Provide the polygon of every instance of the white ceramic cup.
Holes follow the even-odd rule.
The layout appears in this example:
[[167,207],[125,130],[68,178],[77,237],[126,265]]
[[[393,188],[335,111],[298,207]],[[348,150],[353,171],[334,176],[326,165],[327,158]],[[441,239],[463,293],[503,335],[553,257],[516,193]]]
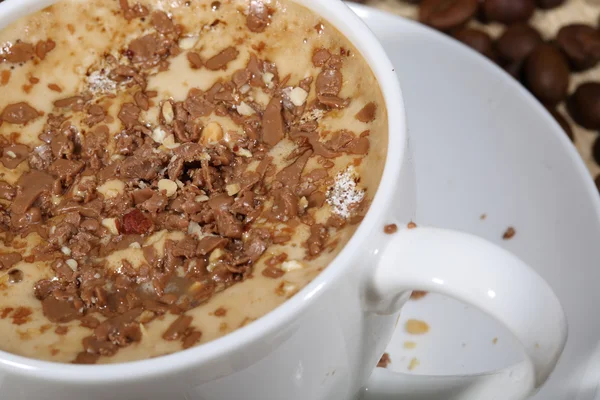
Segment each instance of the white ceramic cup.
[[[415,187],[401,90],[392,65],[375,37],[357,16],[339,0],[295,0],[321,15],[347,36],[371,66],[382,88],[389,116],[389,149],[384,174],[370,211],[347,246],[326,270],[298,294],[268,315],[224,337],[204,345],[164,357],[125,364],[84,366],[49,363],[0,352],[0,399],[90,399],[254,400],[392,399],[514,400],[526,398],[544,383],[554,368],[566,342],[567,324],[561,305],[550,287],[530,268],[514,256],[493,244],[467,234],[431,228],[403,229],[415,213]],[[433,291],[453,297],[484,311],[505,325],[523,346],[524,362],[504,370],[473,376],[438,377],[405,375],[374,367],[392,335],[401,308],[413,290]],[[7,0],[0,4],[0,30],[20,17],[49,5],[56,0]],[[395,222],[402,228],[396,235],[384,235],[383,226]]]

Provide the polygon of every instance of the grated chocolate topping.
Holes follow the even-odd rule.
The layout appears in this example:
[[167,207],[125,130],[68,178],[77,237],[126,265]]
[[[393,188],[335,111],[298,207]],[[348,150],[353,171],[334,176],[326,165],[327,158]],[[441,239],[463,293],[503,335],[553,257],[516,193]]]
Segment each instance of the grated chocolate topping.
[[[299,80],[280,74],[278,66],[254,47],[248,54],[239,42],[206,55],[200,35],[194,47],[183,41],[189,34],[173,15],[126,0],[118,1],[123,24],[139,24],[140,29],[120,50],[101,55],[82,77],[80,92],[70,93],[56,84],[50,113],[44,114],[25,102],[7,105],[0,113],[0,123],[24,126],[35,120],[44,123],[35,145],[20,143],[17,136],[0,141],[0,162],[5,169],[19,171],[16,180],[0,181],[0,231],[8,249],[15,240],[37,234],[40,238],[26,262],[46,262],[50,275],[36,282],[31,290],[40,303],[45,318],[56,325],[74,323],[89,330],[73,363],[90,364],[144,340],[144,326],[169,314],[177,317],[162,335],[163,340],[181,343],[181,348],[190,348],[202,340],[202,330],[186,312],[203,304],[217,294],[253,276],[258,261],[268,259],[260,275],[281,281],[280,292],[287,296],[295,291],[282,279],[301,264],[284,253],[270,253],[273,247],[291,242],[301,230],[304,234],[298,242],[306,260],[314,260],[337,246],[336,234],[346,225],[358,223],[369,205],[356,168],[370,149],[369,131],[331,130],[322,120],[333,119],[354,101],[344,97],[344,59],[335,49],[316,48],[308,60],[311,70]],[[186,95],[179,98],[150,90],[152,79],[165,72],[180,54],[186,66],[198,74],[219,74],[213,82],[190,82]],[[59,45],[49,38],[36,44],[16,43],[0,55],[0,63],[23,63],[33,59],[43,60]],[[250,1],[241,31],[251,36],[268,31],[277,11],[261,0]],[[15,248],[0,255],[0,269],[7,271],[25,261]],[[369,103],[351,117],[367,125],[377,119],[376,103]],[[16,268],[11,280],[18,283],[24,278]],[[67,325],[60,325],[55,332],[69,336]]]

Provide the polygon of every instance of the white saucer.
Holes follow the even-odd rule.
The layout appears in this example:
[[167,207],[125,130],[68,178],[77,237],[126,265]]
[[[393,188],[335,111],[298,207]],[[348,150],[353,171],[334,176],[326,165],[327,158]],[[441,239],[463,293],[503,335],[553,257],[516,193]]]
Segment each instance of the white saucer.
[[[458,229],[474,233],[503,245],[529,263],[554,287],[566,310],[570,324],[570,338],[561,362],[549,382],[535,398],[539,400],[594,400],[600,377],[600,350],[593,364],[590,358],[600,341],[600,289],[600,196],[579,156],[560,128],[538,102],[515,81],[483,57],[445,36],[413,22],[362,6],[353,7],[382,41],[394,63],[403,86],[418,178],[418,223]],[[413,357],[421,363],[411,372],[421,374],[466,374],[493,370],[516,362],[521,358],[508,333],[478,312],[451,300],[431,295],[419,301],[413,301],[404,311],[397,333],[389,347],[393,370],[406,372]],[[413,336],[404,333],[403,324],[409,317],[425,321],[432,327],[429,334]],[[508,226],[514,226],[517,235],[511,240],[503,242],[502,237]],[[405,341],[417,342],[417,347],[411,350],[402,348]]]

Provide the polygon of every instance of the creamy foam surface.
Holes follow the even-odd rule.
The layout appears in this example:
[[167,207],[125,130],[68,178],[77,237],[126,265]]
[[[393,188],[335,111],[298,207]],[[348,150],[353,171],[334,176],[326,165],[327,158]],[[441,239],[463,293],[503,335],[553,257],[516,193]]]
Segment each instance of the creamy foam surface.
[[[247,27],[248,1],[237,0],[216,2],[208,1],[159,0],[139,2],[151,10],[163,10],[184,30],[179,42],[180,53],[168,58],[168,68],[161,72],[158,67],[148,73],[146,91],[157,92],[152,101],[156,104],[140,114],[139,121],[153,127],[160,125],[160,100],[184,101],[193,87],[207,92],[218,80],[229,80],[235,71],[246,68],[252,53],[276,65],[279,78],[289,77],[286,85],[296,88],[300,81],[311,76],[316,78],[321,70],[312,61],[315,50],[323,48],[334,54],[344,54],[342,67],[343,85],[338,97],[351,100],[346,108],[326,112],[319,121],[319,131],[323,142],[333,132],[343,129],[359,134],[370,130],[368,155],[345,154],[330,160],[334,164],[327,169],[329,177],[319,188],[328,193],[349,167],[360,179],[358,186],[371,200],[379,183],[387,149],[387,117],[383,99],[376,80],[365,61],[347,39],[320,17],[291,1],[266,2],[274,11],[264,32],[251,32]],[[124,58],[123,50],[134,40],[151,31],[150,16],[126,20],[117,1],[87,0],[63,0],[49,8],[16,22],[0,33],[0,54],[18,41],[33,43],[52,39],[57,46],[43,57],[22,63],[0,63],[0,111],[12,104],[25,102],[43,115],[24,124],[1,123],[0,135],[33,149],[43,144],[39,137],[44,130],[48,114],[55,112],[54,101],[89,92],[95,102],[102,105],[108,116],[104,121],[111,133],[106,149],[114,153],[116,145],[115,135],[124,129],[118,115],[124,103],[130,102],[136,90],[112,81],[101,72],[106,66],[106,54],[112,54],[118,61]],[[191,325],[202,334],[198,344],[208,342],[254,321],[280,305],[311,281],[333,260],[357,228],[356,222],[337,229],[330,227],[327,245],[316,257],[308,257],[306,244],[311,228],[302,222],[280,222],[264,221],[261,225],[275,231],[293,226],[293,236],[286,244],[271,244],[256,263],[251,277],[214,295],[206,302],[185,313],[193,318]],[[33,286],[42,279],[51,279],[56,275],[48,260],[26,262],[35,246],[46,241],[35,233],[11,241],[3,232],[4,243],[0,245],[0,253],[19,252],[24,259],[0,272],[0,349],[29,357],[60,362],[72,362],[83,349],[81,341],[93,331],[82,326],[79,320],[58,324],[50,322],[43,312],[41,302],[34,295]],[[182,342],[163,340],[164,331],[180,316],[166,313],[147,323],[140,321],[142,338],[109,357],[101,356],[97,363],[110,363],[146,359],[182,350]],[[229,46],[240,52],[223,70],[192,69],[188,55],[190,51],[199,54],[205,62]],[[146,262],[142,249],[133,247],[117,251],[106,257],[105,268],[118,270],[124,258],[136,268]],[[287,136],[268,151],[278,172],[290,163],[288,157],[297,146]],[[161,230],[143,237],[141,247],[153,246],[162,254],[166,239],[181,241],[187,232]],[[263,275],[266,259],[286,252],[289,271],[276,279]],[[205,127],[212,122],[218,122],[225,132],[245,133],[230,118],[212,113],[199,119]],[[13,170],[0,164],[0,180],[15,186],[20,177],[30,169],[26,161]],[[326,225],[335,210],[326,202],[322,207],[307,210],[315,222]],[[265,110],[272,97],[261,89],[251,88],[256,108]],[[363,123],[355,117],[369,102],[377,105],[375,119]],[[81,132],[90,129],[83,124],[84,114],[67,111],[73,125]],[[303,175],[321,167],[317,156],[307,162]],[[8,271],[21,270],[24,275],[20,282],[13,284]],[[313,84],[304,103],[314,102],[318,96]],[[247,170],[257,169],[259,162],[248,162]]]

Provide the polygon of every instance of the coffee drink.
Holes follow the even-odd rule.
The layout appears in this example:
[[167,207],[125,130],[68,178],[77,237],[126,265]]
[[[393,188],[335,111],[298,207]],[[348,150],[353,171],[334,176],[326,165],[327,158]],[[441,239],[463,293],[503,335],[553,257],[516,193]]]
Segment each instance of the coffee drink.
[[290,0],[119,0],[63,0],[0,31],[0,316],[1,350],[49,361],[83,363],[117,363],[160,356],[208,342],[253,322],[290,298],[318,275],[343,248],[366,213],[380,181],[387,151],[387,112],[379,86],[368,64],[350,42],[324,19]]

